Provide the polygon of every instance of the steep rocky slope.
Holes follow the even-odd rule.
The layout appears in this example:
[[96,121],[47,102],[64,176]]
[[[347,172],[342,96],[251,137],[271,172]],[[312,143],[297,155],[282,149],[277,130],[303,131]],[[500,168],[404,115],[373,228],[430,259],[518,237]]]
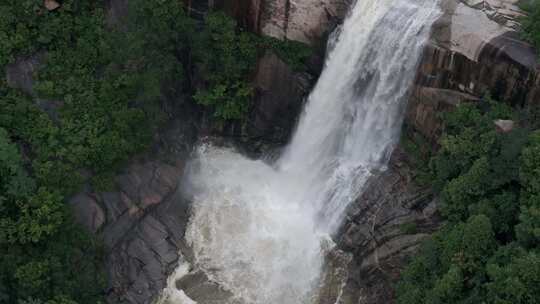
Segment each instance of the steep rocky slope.
[[[180,100],[172,101],[168,116],[173,117],[162,134],[156,134],[154,147],[149,154],[135,158],[117,178],[119,188],[116,192],[98,193],[88,190],[74,197],[71,201],[79,221],[103,239],[109,253],[107,261],[110,277],[109,299],[111,303],[149,303],[163,287],[178,258],[178,252],[185,247],[183,235],[189,214],[189,204],[179,196],[183,166],[198,136],[215,134],[228,135],[241,142],[252,152],[258,153],[283,144],[288,140],[303,101],[317,75],[295,72],[275,55],[268,53],[260,59],[254,79],[257,94],[247,123],[218,129],[202,122],[199,113]],[[517,20],[521,14],[514,0],[442,0],[443,14],[433,29],[433,34],[422,59],[407,111],[406,122],[413,131],[421,133],[435,145],[441,126],[437,113],[451,108],[460,102],[474,101],[489,90],[495,99],[510,101],[517,105],[525,105],[537,102],[540,87],[534,50],[519,38]],[[397,278],[405,260],[419,242],[438,226],[436,200],[430,192],[414,183],[414,173],[409,167],[407,154],[397,149],[387,171],[378,174],[367,186],[365,193],[352,205],[337,240],[342,249],[352,254],[346,299],[351,303],[391,303],[392,296],[389,284]],[[345,16],[350,0],[234,0],[197,1],[189,1],[197,14],[211,6],[221,6],[253,31],[283,39],[299,40],[320,48],[324,45],[327,35]],[[32,92],[31,74],[39,62],[39,56],[21,59],[7,69],[9,84]],[[108,18],[112,24],[124,13],[127,0],[108,0]],[[402,228],[411,221],[415,223],[414,230]]]
[[[434,27],[430,43],[426,48],[418,72],[416,83],[412,89],[407,111],[406,122],[410,131],[422,134],[435,147],[442,128],[439,114],[463,102],[473,102],[489,92],[495,100],[510,102],[515,106],[528,106],[538,101],[538,75],[535,50],[519,38],[519,17],[523,14],[512,0],[462,1],[446,0],[441,2],[443,14]],[[428,190],[414,183],[415,176],[409,165],[408,155],[398,148],[386,171],[375,177],[368,185],[364,193],[351,207],[341,234],[337,236],[342,249],[353,253],[352,272],[349,278],[349,290],[353,295],[353,303],[392,303],[393,297],[391,285],[399,278],[400,269],[422,239],[430,234],[441,223],[436,211],[437,200]]]
[[283,39],[295,40],[314,45],[324,42],[324,37],[333,29],[336,24],[345,17],[348,8],[352,0],[314,0],[310,1],[302,0],[219,0],[211,1],[215,6],[223,8],[253,31],[265,35]]

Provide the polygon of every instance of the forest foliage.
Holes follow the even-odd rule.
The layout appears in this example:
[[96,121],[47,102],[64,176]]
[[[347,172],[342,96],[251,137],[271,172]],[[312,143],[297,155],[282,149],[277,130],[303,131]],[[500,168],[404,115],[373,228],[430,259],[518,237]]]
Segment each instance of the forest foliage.
[[[441,148],[426,162],[417,161],[423,182],[432,187],[440,201],[440,212],[445,220],[443,227],[420,246],[419,253],[412,258],[396,287],[397,304],[453,304],[457,303],[516,304],[531,304],[540,303],[540,118],[537,107],[532,106],[526,110],[515,110],[486,98],[480,104],[461,104],[457,109],[444,115],[445,129],[439,143]],[[519,3],[529,14],[522,19],[523,37],[540,49],[540,0],[524,0]],[[494,125],[494,120],[509,119],[518,122],[517,126],[509,133],[499,132]]]
[[[420,250],[403,273],[401,280],[396,287],[399,304],[487,303],[506,304],[540,304],[540,130],[504,104],[493,102],[489,98],[479,104],[462,104],[455,110],[444,115],[445,131],[440,141],[440,149],[429,161],[430,184],[440,198],[440,211],[446,222],[443,227],[421,246]],[[496,119],[510,119],[521,122],[510,133],[499,132],[494,124]]]
[[[147,148],[155,131],[165,119],[160,102],[165,95],[194,93],[194,101],[204,106],[219,120],[244,119],[248,112],[253,91],[249,79],[254,71],[257,57],[267,48],[272,48],[282,56],[304,50],[292,58],[297,67],[301,66],[309,55],[308,48],[292,43],[271,41],[239,29],[234,21],[223,13],[210,13],[202,23],[187,16],[181,1],[130,1],[129,15],[116,27],[106,23],[104,1],[80,0],[63,0],[59,9],[48,11],[41,0],[0,0],[0,67],[2,71],[18,58],[38,54],[42,62],[34,75],[35,81],[32,96],[8,86],[5,76],[0,76],[0,303],[92,304],[104,302],[105,275],[103,265],[104,250],[98,241],[74,223],[66,201],[91,177],[90,183],[97,191],[111,189],[116,171],[132,156]],[[200,78],[200,83],[194,84],[191,79],[194,69]]]

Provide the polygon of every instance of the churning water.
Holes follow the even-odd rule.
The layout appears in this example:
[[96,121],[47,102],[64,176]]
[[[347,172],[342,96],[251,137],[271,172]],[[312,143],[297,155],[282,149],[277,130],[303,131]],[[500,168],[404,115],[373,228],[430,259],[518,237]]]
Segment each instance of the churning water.
[[[333,42],[322,75],[310,96],[292,140],[279,160],[272,165],[256,160],[250,160],[230,149],[215,147],[209,144],[200,145],[189,168],[185,183],[186,192],[193,200],[192,214],[185,237],[193,252],[193,265],[181,264],[173,276],[161,299],[163,303],[186,304],[198,300],[200,304],[215,303],[269,304],[310,304],[317,303],[320,280],[326,253],[332,245],[331,236],[338,227],[350,202],[357,198],[371,172],[384,167],[399,137],[408,90],[413,80],[423,46],[429,35],[430,27],[439,14],[436,0],[358,0]],[[190,299],[174,286],[175,279],[187,275],[190,267],[227,292],[221,299],[208,300]]]

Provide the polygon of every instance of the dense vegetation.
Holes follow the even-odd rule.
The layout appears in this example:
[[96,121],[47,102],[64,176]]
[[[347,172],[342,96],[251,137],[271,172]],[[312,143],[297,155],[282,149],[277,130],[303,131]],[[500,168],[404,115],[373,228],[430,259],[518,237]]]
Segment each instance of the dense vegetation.
[[268,47],[290,60],[298,69],[309,55],[307,48],[297,44],[264,39],[238,29],[234,21],[222,13],[211,13],[202,24],[187,16],[180,1],[130,1],[129,16],[116,27],[106,24],[103,1],[81,0],[65,0],[57,10],[48,11],[41,0],[0,0],[0,70],[20,56],[38,55],[42,63],[34,76],[36,81],[31,95],[8,86],[5,76],[0,76],[0,303],[33,303],[62,304],[103,302],[104,290],[103,251],[100,244],[73,222],[66,200],[88,182],[97,190],[112,188],[114,174],[132,155],[145,149],[164,118],[160,103],[164,95],[193,94],[196,102],[208,107],[218,120],[243,119],[248,111],[253,90],[248,80],[254,69],[257,57]]
[[523,30],[523,34],[524,38],[530,42],[538,49],[540,49],[540,0],[523,0],[520,2],[522,8],[528,12],[528,16],[522,19]]
[[[403,304],[482,303],[511,304],[540,303],[540,133],[534,119],[526,119],[522,117],[533,117],[533,113],[518,115],[506,106],[487,100],[479,104],[464,104],[444,116],[445,131],[440,141],[441,148],[429,161],[430,184],[440,197],[440,210],[447,223],[425,243],[404,272],[397,287],[398,303]],[[499,132],[494,124],[496,119],[511,119],[521,122],[510,133]]]
[[[487,98],[480,104],[461,105],[454,111],[444,116],[445,131],[440,141],[440,149],[428,162],[422,161],[430,149],[414,143],[411,150],[416,151],[415,164],[419,172],[420,182],[430,185],[440,197],[440,211],[446,222],[444,226],[421,246],[419,254],[412,259],[396,288],[399,304],[485,303],[502,304],[529,304],[540,303],[540,129],[538,111],[530,109],[525,113],[517,113],[504,105],[495,103]],[[520,3],[530,14],[523,19],[523,36],[540,49],[540,0],[528,0]],[[519,126],[509,133],[497,132],[493,122],[497,119],[511,119],[519,122]],[[410,149],[411,142],[422,142],[416,139],[412,141],[404,141]]]

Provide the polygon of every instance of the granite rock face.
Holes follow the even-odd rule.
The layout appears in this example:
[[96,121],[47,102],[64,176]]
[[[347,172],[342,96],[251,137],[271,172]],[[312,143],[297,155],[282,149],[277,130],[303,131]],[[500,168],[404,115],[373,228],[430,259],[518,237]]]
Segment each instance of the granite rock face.
[[215,6],[223,8],[238,19],[241,23],[251,30],[260,34],[277,38],[300,41],[312,45],[317,45],[323,42],[325,37],[345,16],[352,0],[240,0],[222,0],[214,1],[210,0]]
[[282,60],[272,52],[267,52],[263,57],[259,59],[257,70],[253,81],[256,92],[252,109],[245,130],[247,137],[251,139],[253,145],[255,139],[263,142],[267,145],[282,146],[288,141],[302,107],[304,99],[307,95],[312,87],[314,76],[307,73],[296,72]]
[[228,122],[224,124],[218,123],[211,117],[211,113],[206,113],[201,129],[201,136],[219,136],[228,141],[245,153],[256,158],[265,154],[271,154],[285,145],[290,139],[305,100],[314,84],[317,74],[304,71],[300,72],[294,70],[285,62],[270,50],[259,58],[251,83],[254,89],[254,93],[250,110],[245,120]]
[[[225,126],[222,130],[205,127],[196,108],[184,112],[185,118],[173,119],[156,139],[157,146],[147,158],[134,160],[117,178],[118,190],[106,193],[82,192],[71,200],[77,219],[89,230],[103,237],[108,253],[107,263],[110,275],[109,303],[150,303],[164,286],[167,277],[175,267],[179,251],[185,248],[183,236],[189,217],[189,204],[179,194],[184,163],[197,136],[217,133],[231,137],[256,153],[270,146],[284,145],[292,132],[303,102],[317,76],[295,72],[274,54],[267,53],[259,61],[253,82],[256,89],[254,105],[246,124]],[[519,39],[517,19],[522,15],[513,0],[442,0],[443,15],[434,27],[431,39],[422,58],[407,110],[406,123],[427,138],[435,145],[442,130],[438,114],[464,102],[473,102],[489,91],[494,98],[518,105],[530,105],[538,100],[540,81],[537,74],[536,54],[531,46]],[[347,283],[343,297],[347,303],[380,304],[393,302],[392,284],[420,241],[434,231],[440,223],[436,210],[437,200],[429,190],[414,183],[414,171],[410,168],[406,154],[398,148],[386,170],[377,175],[369,182],[363,195],[352,204],[336,241],[342,249],[352,255]],[[351,0],[214,0],[193,6],[199,10],[220,5],[253,31],[282,39],[298,40],[316,46],[323,44],[326,36],[345,16]],[[25,75],[31,75],[32,68],[24,62],[11,78],[13,85],[30,91],[32,87]],[[108,17],[112,25],[124,14],[127,0],[108,0]]]
[[538,103],[540,84],[536,52],[531,45],[519,38],[519,19],[523,14],[517,6],[517,0],[444,0],[440,3],[443,14],[433,28],[430,43],[426,47],[418,71],[416,83],[408,109],[407,122],[423,135],[435,142],[440,124],[435,114],[443,108],[450,108],[462,102],[477,100],[488,93],[496,100],[509,103],[515,106],[530,106]]
[[437,213],[437,200],[428,188],[419,185],[413,182],[415,175],[403,150],[398,148],[394,152],[387,170],[375,175],[368,183],[363,193],[350,207],[343,226],[335,239],[342,250],[353,254],[353,260],[349,267],[348,281],[344,291],[347,299],[346,303],[377,304],[392,303],[393,299],[392,285],[396,282],[403,266],[424,238],[430,235],[440,225],[440,219]]
[[189,203],[183,200],[178,193],[178,187],[183,171],[182,164],[172,165],[159,161],[134,162],[115,179],[119,190],[101,193],[91,192],[83,192],[70,199],[77,220],[89,230],[101,236],[108,254],[106,260],[109,279],[108,302],[113,303],[151,303],[152,299],[164,288],[168,276],[176,266],[180,250],[185,248],[183,236],[189,217]]
[[[441,112],[448,111],[462,103],[479,101],[488,92],[495,100],[526,107],[538,102],[539,87],[537,57],[533,47],[519,38],[519,19],[523,14],[517,6],[515,0],[441,0],[442,15],[433,27],[430,43],[426,47],[420,63],[415,84],[411,90],[405,121],[410,130],[422,134],[435,149],[442,130]],[[343,250],[353,253],[353,261],[346,290],[351,303],[373,304],[394,303],[392,288],[407,260],[414,252],[421,240],[428,236],[442,223],[437,211],[437,200],[430,191],[416,184],[413,168],[409,166],[408,155],[398,148],[385,171],[375,176],[368,184],[362,196],[353,203],[337,240]]]

